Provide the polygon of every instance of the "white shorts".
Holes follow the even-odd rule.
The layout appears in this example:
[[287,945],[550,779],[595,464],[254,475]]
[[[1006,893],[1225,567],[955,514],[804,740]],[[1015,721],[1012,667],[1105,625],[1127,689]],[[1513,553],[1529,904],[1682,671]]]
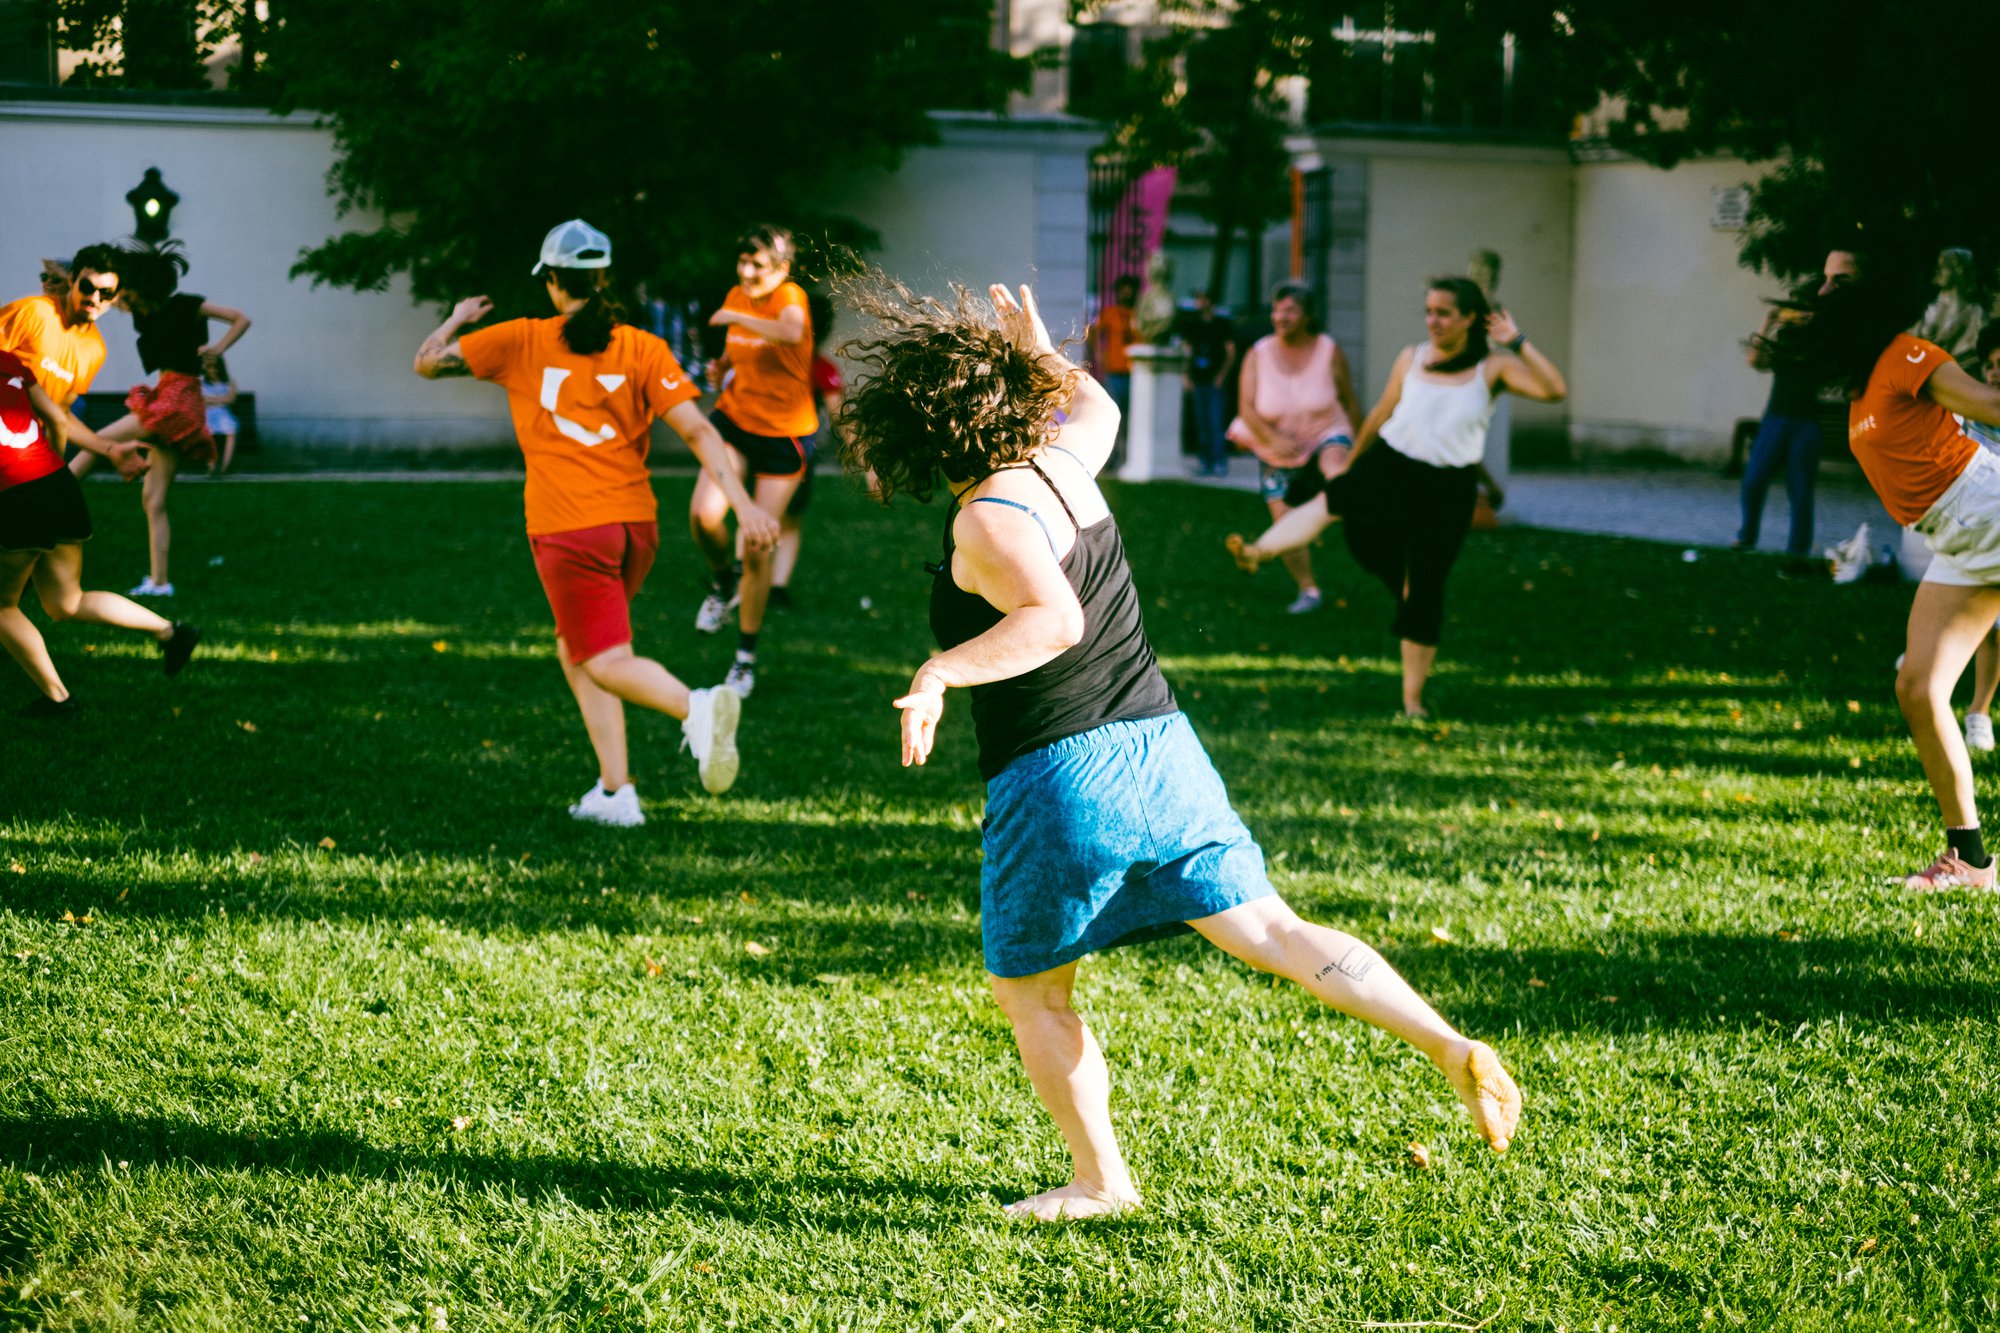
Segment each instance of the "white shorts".
[[1981,448],[1950,487],[1912,527],[1924,537],[1934,555],[1923,577],[1922,582],[1965,587],[2000,586],[2000,458]]

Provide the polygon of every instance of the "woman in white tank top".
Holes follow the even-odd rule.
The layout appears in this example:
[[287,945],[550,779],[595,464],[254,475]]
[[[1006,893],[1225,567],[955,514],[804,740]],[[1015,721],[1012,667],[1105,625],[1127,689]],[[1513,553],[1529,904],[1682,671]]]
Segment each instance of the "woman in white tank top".
[[1483,291],[1467,278],[1434,278],[1426,294],[1425,317],[1429,340],[1400,353],[1381,398],[1362,425],[1347,472],[1320,484],[1311,469],[1285,498],[1295,507],[1253,543],[1231,534],[1228,547],[1245,570],[1308,545],[1331,523],[1345,517],[1344,536],[1358,563],[1381,581],[1397,602],[1393,630],[1402,642],[1404,712],[1413,717],[1428,716],[1422,698],[1442,628],[1444,584],[1467,534],[1481,477],[1487,433],[1498,394],[1509,390],[1538,402],[1560,402],[1567,394],[1562,372],[1521,334],[1505,310],[1490,310]]

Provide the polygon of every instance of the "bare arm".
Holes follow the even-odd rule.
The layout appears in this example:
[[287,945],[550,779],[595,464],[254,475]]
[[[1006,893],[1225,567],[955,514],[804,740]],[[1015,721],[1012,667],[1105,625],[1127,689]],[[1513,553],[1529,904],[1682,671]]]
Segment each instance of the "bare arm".
[[1497,379],[1509,390],[1534,401],[1549,403],[1561,403],[1567,396],[1566,383],[1560,371],[1535,345],[1525,340],[1507,312],[1502,309],[1488,317],[1489,334],[1497,343],[1510,344],[1518,343],[1518,350],[1500,359]]
[[1120,418],[1118,406],[1101,384],[1056,352],[1029,287],[1022,285],[1017,296],[1000,283],[988,287],[1002,334],[1014,345],[1041,358],[1051,373],[1067,377],[1072,391],[1065,409],[1068,416],[1052,442],[1076,457],[1093,477],[1101,470],[1115,446]]
[[663,418],[688,446],[707,473],[723,491],[737,517],[746,545],[753,550],[769,549],[775,544],[779,531],[778,521],[757,505],[730,464],[728,447],[710,421],[692,399],[680,403],[667,411]]
[[1969,375],[1953,361],[1946,358],[1925,382],[1924,393],[1940,406],[1957,415],[1989,425],[2000,425],[2000,391]]
[[1355,391],[1353,385],[1350,365],[1343,351],[1336,346],[1332,361],[1334,385],[1337,398],[1343,412],[1350,424],[1359,420],[1361,416]]
[[1259,384],[1259,362],[1254,346],[1245,354],[1238,386],[1237,415],[1260,444],[1276,453],[1281,454],[1290,447],[1271,422],[1257,414],[1254,408]]
[[472,373],[456,341],[456,336],[463,327],[485,317],[493,308],[491,301],[482,295],[461,300],[445,321],[424,340],[414,358],[413,368],[416,374],[427,379],[468,376]]
[[780,312],[777,319],[765,319],[725,307],[711,315],[709,324],[719,326],[734,325],[756,334],[771,343],[782,345],[796,345],[806,340],[806,311],[798,306],[789,306]]
[[1382,396],[1358,429],[1354,448],[1350,460],[1356,459],[1379,438],[1379,432],[1399,404],[1401,388],[1410,368],[1415,349],[1406,347],[1397,357]]
[[221,355],[238,342],[251,326],[251,319],[241,311],[212,302],[202,302],[200,312],[210,320],[229,323],[229,327],[217,340],[200,349],[199,354],[205,359]]
[[966,506],[954,523],[955,550],[950,576],[967,591],[981,597],[1003,613],[1002,621],[978,636],[932,657],[915,673],[908,693],[894,702],[902,714],[902,759],[905,766],[924,763],[932,749],[946,690],[1016,677],[1052,660],[1081,640],[1085,627],[1082,608],[1038,525],[1029,517],[999,506]]
[[[51,438],[63,443],[74,444],[80,449],[108,460],[126,480],[132,480],[144,474],[150,466],[150,460],[136,441],[106,440],[88,428],[72,411],[56,408],[52,400],[48,400],[50,409],[60,418],[60,430],[51,430]],[[30,392],[31,403],[40,390],[33,387]]]
[[225,384],[223,393],[211,395],[205,394],[203,400],[206,405],[217,406],[226,405],[235,401],[238,396],[238,391],[232,380]]

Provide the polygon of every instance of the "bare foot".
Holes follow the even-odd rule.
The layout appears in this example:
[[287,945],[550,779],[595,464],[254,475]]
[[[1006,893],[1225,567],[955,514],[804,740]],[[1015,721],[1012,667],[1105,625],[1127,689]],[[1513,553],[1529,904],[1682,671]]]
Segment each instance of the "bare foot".
[[1140,1208],[1142,1202],[1136,1192],[1120,1193],[1101,1191],[1073,1181],[1067,1185],[1049,1190],[1006,1206],[1004,1212],[1013,1219],[1049,1222],[1115,1215]]
[[1240,569],[1247,574],[1255,574],[1262,562],[1262,557],[1254,545],[1245,541],[1241,534],[1231,533],[1225,539],[1226,547]]
[[1466,1042],[1446,1060],[1444,1071],[1472,1118],[1475,1128],[1496,1153],[1505,1153],[1514,1135],[1521,1115],[1521,1099],[1519,1090],[1493,1050],[1484,1043]]

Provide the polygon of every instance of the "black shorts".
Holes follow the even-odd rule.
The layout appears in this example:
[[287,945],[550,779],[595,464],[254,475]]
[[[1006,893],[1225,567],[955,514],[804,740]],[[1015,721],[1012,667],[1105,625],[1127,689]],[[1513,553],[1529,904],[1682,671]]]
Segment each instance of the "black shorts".
[[720,411],[710,413],[710,419],[724,440],[747,459],[752,476],[792,476],[807,470],[809,454],[805,441],[801,437],[756,435],[744,430]]
[[0,552],[48,551],[58,545],[80,543],[92,537],[92,525],[80,484],[66,466],[44,477],[0,491]]

